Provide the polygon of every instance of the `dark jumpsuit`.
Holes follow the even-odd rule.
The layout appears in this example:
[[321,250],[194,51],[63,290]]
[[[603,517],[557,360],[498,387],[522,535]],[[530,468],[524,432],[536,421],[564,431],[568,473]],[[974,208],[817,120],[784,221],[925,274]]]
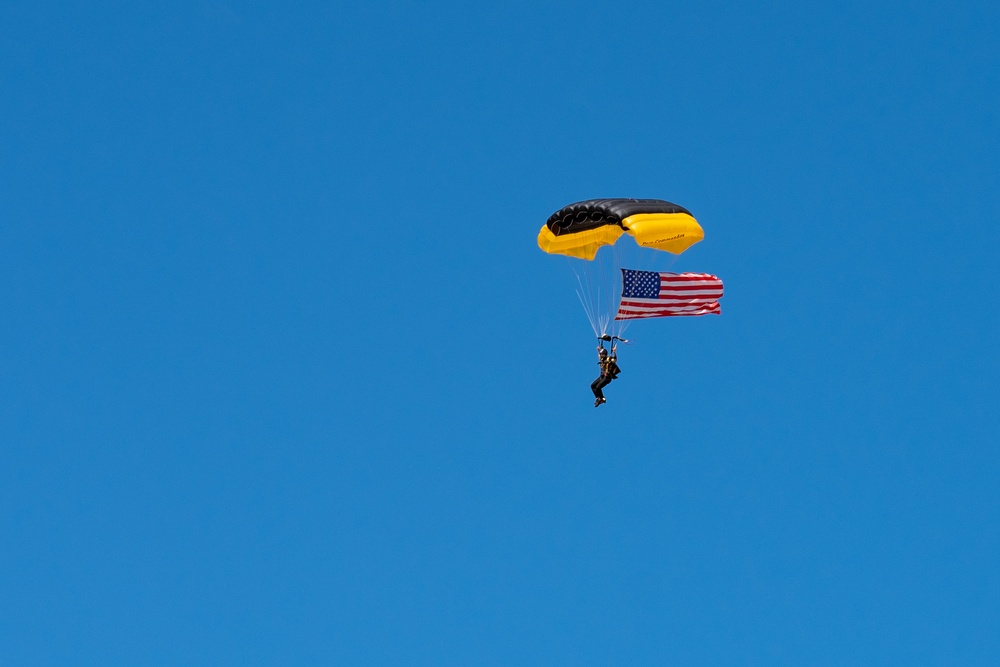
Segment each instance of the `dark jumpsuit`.
[[591,385],[592,390],[596,398],[600,399],[604,399],[604,397],[602,389],[618,376],[620,369],[613,357],[608,357],[598,362],[601,368],[601,375]]

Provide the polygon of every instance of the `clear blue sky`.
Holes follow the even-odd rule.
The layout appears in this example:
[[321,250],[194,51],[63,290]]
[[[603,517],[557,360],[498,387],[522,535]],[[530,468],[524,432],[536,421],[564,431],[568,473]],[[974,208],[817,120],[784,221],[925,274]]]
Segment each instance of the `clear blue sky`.
[[[995,2],[585,2],[131,3],[15,1],[0,5],[0,660],[8,665],[723,665],[1000,665],[999,304],[994,267],[1000,242],[1000,6]],[[665,198],[690,208],[707,234],[674,268],[715,273],[727,282],[722,316],[638,322],[607,405],[595,411],[588,385],[595,375],[594,337],[575,296],[567,261],[538,251],[536,231],[552,211],[574,200],[613,196]]]

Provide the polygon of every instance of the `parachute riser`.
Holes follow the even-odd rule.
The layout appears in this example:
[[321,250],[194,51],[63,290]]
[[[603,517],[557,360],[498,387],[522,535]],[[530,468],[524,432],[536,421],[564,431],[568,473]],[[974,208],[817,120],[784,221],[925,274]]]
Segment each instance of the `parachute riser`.
[[606,333],[599,335],[598,337],[599,343],[599,347],[603,349],[604,347],[604,342],[612,342],[612,349],[617,347],[616,341],[630,346],[634,341],[629,339],[625,339],[618,336],[612,336]]

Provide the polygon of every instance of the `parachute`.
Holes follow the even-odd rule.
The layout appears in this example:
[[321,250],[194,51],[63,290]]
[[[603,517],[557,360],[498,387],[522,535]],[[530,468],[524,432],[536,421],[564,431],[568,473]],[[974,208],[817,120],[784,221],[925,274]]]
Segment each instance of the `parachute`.
[[546,253],[567,256],[577,280],[577,293],[596,336],[621,337],[632,319],[614,319],[619,307],[623,276],[621,269],[628,264],[634,267],[640,263],[647,268],[657,268],[665,263],[669,267],[677,256],[704,238],[704,231],[689,211],[683,207],[664,200],[619,198],[586,200],[568,205],[553,213],[538,233],[538,245]]
[[551,254],[561,254],[592,261],[601,246],[615,244],[623,233],[631,234],[639,246],[679,254],[705,237],[703,230],[687,209],[667,201],[652,199],[594,199],[571,204],[553,213],[539,232],[538,243],[542,250]]

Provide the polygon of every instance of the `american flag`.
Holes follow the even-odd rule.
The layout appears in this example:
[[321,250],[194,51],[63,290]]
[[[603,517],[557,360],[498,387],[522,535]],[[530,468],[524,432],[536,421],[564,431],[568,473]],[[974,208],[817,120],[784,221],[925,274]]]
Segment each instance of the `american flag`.
[[720,314],[721,310],[718,300],[723,294],[723,283],[716,275],[692,273],[664,273],[623,269],[623,289],[620,304],[615,319],[619,320],[671,316],[693,316],[711,313]]

